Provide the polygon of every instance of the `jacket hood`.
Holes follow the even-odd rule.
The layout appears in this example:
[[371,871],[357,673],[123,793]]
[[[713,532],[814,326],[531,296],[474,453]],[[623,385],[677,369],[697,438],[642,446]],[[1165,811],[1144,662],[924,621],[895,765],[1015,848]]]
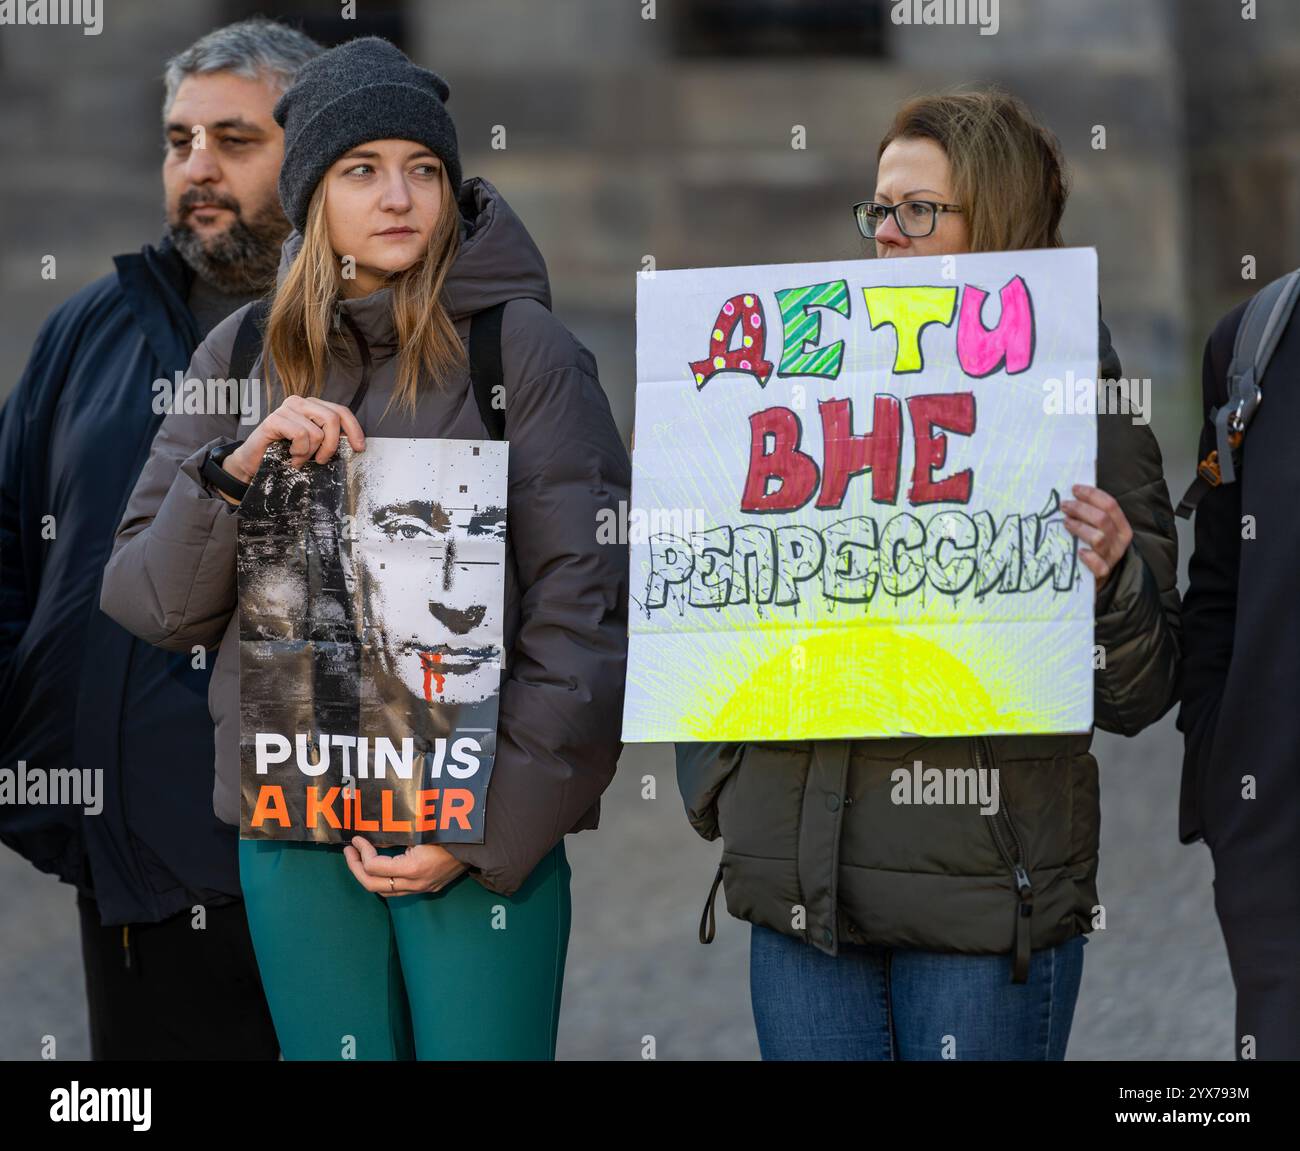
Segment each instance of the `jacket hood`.
[[[534,299],[551,309],[551,291],[544,259],[523,223],[490,181],[475,177],[464,181],[458,201],[461,219],[461,245],[444,286],[444,296],[453,322],[465,318],[506,300],[523,297]],[[385,287],[364,297],[340,299],[338,307],[351,317],[373,348],[396,347],[396,335],[391,306],[392,290]],[[282,284],[302,245],[302,234],[295,228],[284,241],[276,285]]]

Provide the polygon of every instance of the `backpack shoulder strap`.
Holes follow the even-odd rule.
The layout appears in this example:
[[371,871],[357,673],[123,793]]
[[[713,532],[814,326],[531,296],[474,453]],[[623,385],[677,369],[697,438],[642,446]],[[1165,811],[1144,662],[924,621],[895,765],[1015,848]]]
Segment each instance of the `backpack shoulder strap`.
[[1208,488],[1237,481],[1237,456],[1246,431],[1263,398],[1262,381],[1270,361],[1300,297],[1300,268],[1264,286],[1248,303],[1235,336],[1232,356],[1227,371],[1227,398],[1224,404],[1212,410],[1211,415],[1216,431],[1216,448],[1198,467],[1198,475],[1179,504],[1176,514],[1188,519]]
[[491,439],[505,440],[504,385],[501,351],[501,331],[502,317],[507,301],[503,301],[472,316],[469,345],[471,382],[480,415]]
[[1270,283],[1253,298],[1245,311],[1235,337],[1233,353],[1227,372],[1227,402],[1214,412],[1219,464],[1223,482],[1230,483],[1236,478],[1232,451],[1239,447],[1241,439],[1262,398],[1261,384],[1265,372],[1296,303],[1297,291],[1300,286],[1300,269]]
[[1233,358],[1229,370],[1230,379],[1235,371],[1243,372],[1253,368],[1255,381],[1261,380],[1294,309],[1300,289],[1300,268],[1274,281],[1261,290],[1249,307],[1235,338]]
[[255,301],[245,314],[236,333],[228,369],[229,376],[236,379],[246,379],[262,346],[265,324],[269,313],[271,300],[264,298]]

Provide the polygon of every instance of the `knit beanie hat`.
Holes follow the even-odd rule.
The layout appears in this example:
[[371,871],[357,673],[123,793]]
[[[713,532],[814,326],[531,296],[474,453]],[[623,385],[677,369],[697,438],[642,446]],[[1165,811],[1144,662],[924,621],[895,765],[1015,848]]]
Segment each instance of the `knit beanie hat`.
[[450,89],[441,76],[413,64],[396,46],[381,37],[364,37],[342,44],[311,59],[299,70],[294,85],[281,96],[272,113],[284,131],[284,157],[279,179],[279,194],[286,216],[299,231],[305,231],[308,206],[319,180],[340,155],[363,143],[384,139],[409,140],[424,144],[444,163],[455,197],[459,197],[462,176],[455,127],[445,106]]

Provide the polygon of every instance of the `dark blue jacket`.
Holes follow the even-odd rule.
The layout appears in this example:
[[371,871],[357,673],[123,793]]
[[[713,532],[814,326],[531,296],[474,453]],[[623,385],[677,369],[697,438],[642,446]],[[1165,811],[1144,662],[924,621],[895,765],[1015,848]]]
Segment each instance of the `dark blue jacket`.
[[115,260],[116,272],[90,285],[57,308],[41,328],[25,372],[0,412],[0,768],[15,768],[21,758],[31,769],[102,769],[103,811],[91,816],[80,807],[0,804],[0,840],[36,865],[96,898],[104,924],[158,921],[198,903],[226,903],[239,896],[236,830],[218,821],[212,810],[214,734],[206,699],[213,653],[195,670],[189,653],[168,653],[139,641],[99,610],[100,583],[119,519],[163,417],[155,407],[154,381],[186,370],[200,334],[186,302],[192,274],[167,240]]

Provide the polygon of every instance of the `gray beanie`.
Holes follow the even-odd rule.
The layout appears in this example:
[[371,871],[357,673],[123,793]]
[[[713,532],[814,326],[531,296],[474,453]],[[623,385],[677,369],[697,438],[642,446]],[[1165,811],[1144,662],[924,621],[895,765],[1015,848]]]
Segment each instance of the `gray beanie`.
[[393,44],[378,36],[354,39],[319,55],[302,66],[292,87],[281,96],[272,113],[284,130],[284,156],[279,181],[280,198],[287,218],[300,231],[305,230],[308,204],[322,176],[341,154],[363,143],[384,139],[403,139],[425,144],[444,163],[454,194],[458,199],[462,180],[455,128],[444,103],[450,94],[447,83],[434,72],[417,67]]

